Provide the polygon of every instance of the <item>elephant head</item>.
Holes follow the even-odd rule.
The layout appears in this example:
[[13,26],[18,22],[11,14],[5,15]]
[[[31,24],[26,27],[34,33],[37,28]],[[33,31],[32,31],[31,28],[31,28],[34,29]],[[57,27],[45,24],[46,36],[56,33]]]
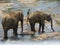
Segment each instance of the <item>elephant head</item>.
[[51,22],[51,28],[54,33],[53,25],[53,21],[51,15],[46,15],[45,20],[48,20],[46,21]]

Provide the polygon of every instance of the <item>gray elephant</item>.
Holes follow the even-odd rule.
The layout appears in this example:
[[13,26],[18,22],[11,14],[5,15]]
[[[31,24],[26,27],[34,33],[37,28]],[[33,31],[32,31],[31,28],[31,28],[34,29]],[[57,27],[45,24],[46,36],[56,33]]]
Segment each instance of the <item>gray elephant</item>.
[[29,10],[30,12],[30,8],[27,13],[27,16],[30,23],[31,29],[31,31],[36,32],[35,29],[34,25],[35,27],[35,23],[39,23],[39,32],[40,34],[40,30],[42,26],[42,33],[44,33],[45,20],[48,20],[46,21],[51,22],[51,28],[53,32],[54,32],[52,19],[51,15],[46,14],[40,11],[31,12],[30,14]]
[[23,33],[23,12],[21,11],[16,11],[14,12],[10,12],[10,13],[3,16],[2,21],[2,25],[4,32],[4,39],[8,39],[7,33],[9,29],[13,29],[13,32],[14,36],[17,36],[17,34],[18,22],[21,21],[21,25],[22,31]]

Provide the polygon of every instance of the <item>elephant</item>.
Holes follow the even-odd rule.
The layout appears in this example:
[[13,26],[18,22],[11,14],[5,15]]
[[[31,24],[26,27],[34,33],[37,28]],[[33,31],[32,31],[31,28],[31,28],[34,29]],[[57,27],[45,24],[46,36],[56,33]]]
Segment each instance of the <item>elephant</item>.
[[21,28],[23,33],[23,12],[21,11],[13,11],[15,12],[11,12],[3,16],[2,20],[1,24],[2,22],[2,26],[4,31],[4,39],[8,39],[7,33],[9,29],[13,29],[13,33],[16,38],[17,34],[18,22],[21,21]]
[[35,29],[34,25],[35,27],[35,23],[39,23],[39,31],[38,32],[40,35],[41,31],[40,29],[42,28],[42,33],[44,33],[45,20],[49,22],[51,22],[51,28],[54,33],[55,30],[53,28],[53,21],[51,15],[49,15],[43,12],[39,11],[30,12],[30,9],[28,9],[27,16],[28,19],[31,27],[31,31],[36,32]]

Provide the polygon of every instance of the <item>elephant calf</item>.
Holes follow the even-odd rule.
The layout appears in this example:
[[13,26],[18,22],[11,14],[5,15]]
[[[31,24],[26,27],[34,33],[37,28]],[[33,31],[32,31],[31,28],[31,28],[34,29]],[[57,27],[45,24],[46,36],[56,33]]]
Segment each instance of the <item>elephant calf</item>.
[[40,11],[37,11],[29,13],[30,9],[29,9],[27,13],[28,19],[30,23],[31,29],[31,31],[35,32],[35,26],[34,28],[35,24],[35,23],[39,23],[39,32],[40,34],[40,30],[42,26],[42,33],[44,33],[45,20],[47,20],[49,22],[50,20],[51,24],[51,28],[53,32],[54,31],[53,26],[52,18],[51,15],[46,14]]
[[4,31],[4,39],[8,39],[7,33],[9,29],[13,29],[13,32],[14,36],[17,36],[17,34],[18,22],[21,21],[21,25],[22,31],[23,33],[23,13],[20,11],[21,12],[17,11],[16,12],[12,12],[8,14],[3,16],[2,22],[2,26]]

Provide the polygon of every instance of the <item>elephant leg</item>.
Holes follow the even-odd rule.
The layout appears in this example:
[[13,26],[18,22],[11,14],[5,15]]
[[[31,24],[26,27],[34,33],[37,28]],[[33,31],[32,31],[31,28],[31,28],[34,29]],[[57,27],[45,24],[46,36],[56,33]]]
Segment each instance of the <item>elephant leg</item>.
[[31,29],[31,31],[36,32],[35,29],[35,23],[33,24],[34,23],[30,23]]
[[21,27],[22,31],[21,31],[23,34],[23,19],[21,22]]
[[36,31],[35,30],[35,26],[34,28],[35,24],[31,23],[30,24],[32,33],[33,32],[35,33],[30,36],[33,37],[34,37]]
[[4,30],[4,38],[5,40],[8,39],[7,32],[9,30]]
[[44,33],[44,29],[45,23],[43,20],[42,25],[42,33]]
[[17,36],[17,28],[13,28],[13,32],[14,36],[18,37]]
[[41,23],[39,23],[39,35],[41,31]]

